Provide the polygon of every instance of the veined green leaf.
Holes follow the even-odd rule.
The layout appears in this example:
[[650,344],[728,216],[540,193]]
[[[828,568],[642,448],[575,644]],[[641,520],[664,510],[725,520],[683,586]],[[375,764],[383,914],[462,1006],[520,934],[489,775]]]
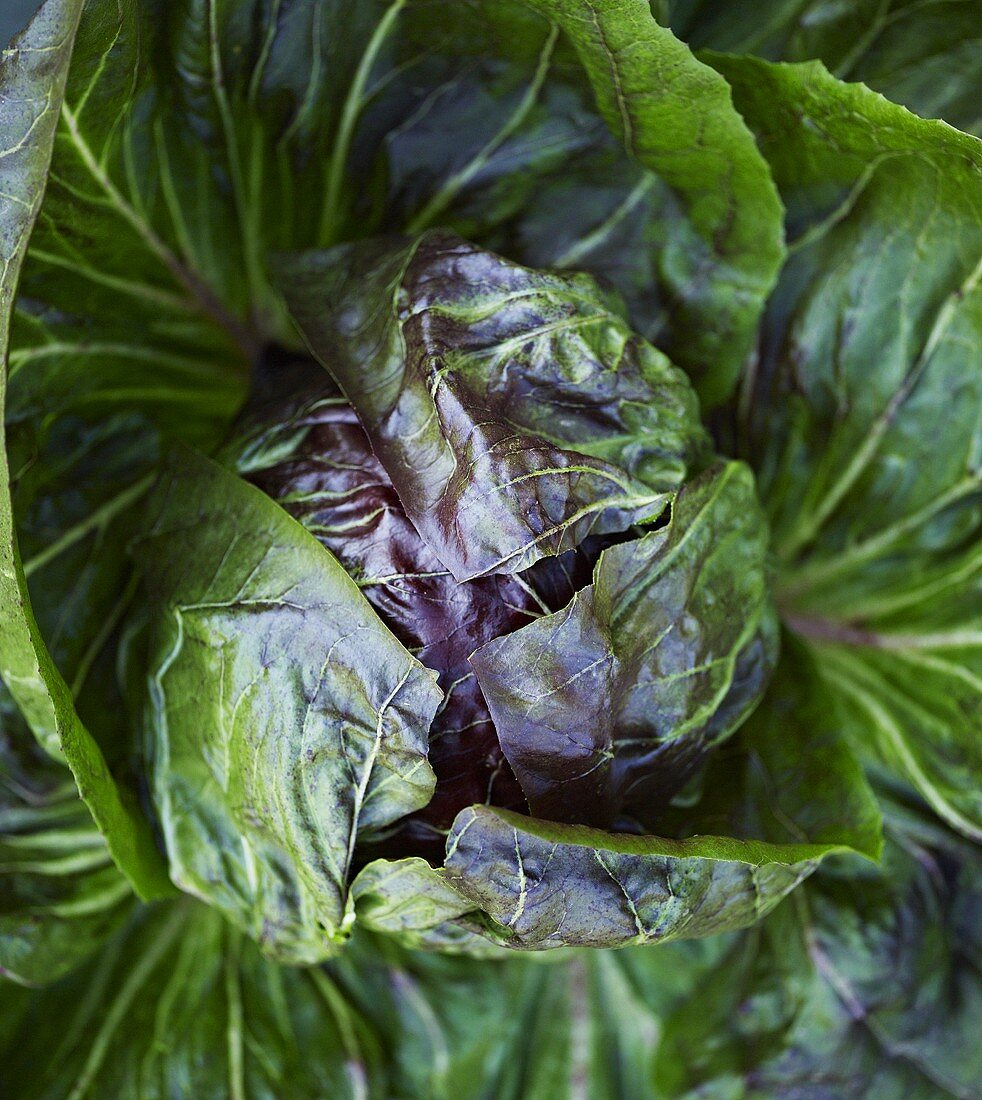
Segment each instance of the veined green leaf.
[[685,840],[611,833],[576,825],[562,825],[488,807],[474,807],[461,813],[448,840],[447,869],[451,885],[492,917],[483,930],[489,938],[516,947],[541,950],[568,945],[606,947],[709,935],[739,929],[759,919],[800,883],[835,846],[805,843],[785,845],[704,835]]
[[478,934],[476,921],[472,916],[474,904],[451,887],[443,868],[434,868],[418,856],[392,861],[381,859],[372,861],[361,870],[352,884],[351,891],[358,923],[371,930],[395,936],[404,944],[453,951],[465,950],[471,956],[493,955],[496,949]]
[[483,934],[510,946],[540,949],[564,945],[606,946],[640,942],[657,957],[666,942],[733,930],[756,922],[813,871],[823,857],[847,850],[876,860],[881,848],[881,816],[871,789],[840,734],[836,714],[830,714],[806,652],[794,642],[763,704],[709,765],[698,784],[661,815],[662,836],[641,836],[553,823],[483,806],[460,814],[448,842],[447,875],[454,888],[492,916]]
[[[660,1013],[674,1006],[720,954],[727,940],[668,946],[656,952],[579,953],[545,966],[520,958],[475,960],[401,950],[389,938],[357,934],[341,956],[322,968],[289,968],[269,962],[248,939],[207,908],[187,900],[143,907],[87,966],[45,991],[26,991],[8,983],[0,987],[0,1056],[3,1060],[5,1095],[17,1100],[60,1100],[65,1096],[160,1100],[178,1095],[247,1097],[258,1100],[328,1095],[346,1100],[389,1100],[393,1097],[424,1097],[441,1100],[566,1100],[583,1094],[607,1100],[650,1096],[650,1064]],[[49,1026],[59,1025],[54,1043]]]
[[138,1097],[163,1099],[177,1094],[207,1097],[262,1098],[325,1095],[356,1100],[383,1095],[385,1078],[377,1038],[326,972],[281,967],[264,959],[258,948],[213,910],[187,899],[142,907],[90,963],[64,981],[13,1005],[6,989],[0,989],[0,1006],[13,1016],[3,1046],[5,1094],[15,1097]]
[[980,898],[978,852],[939,829],[910,828],[892,823],[882,868],[845,858],[828,864],[769,919],[746,935],[667,1021],[654,1072],[662,1096],[674,1098],[700,1096],[779,1097],[801,1094],[930,1100],[940,1097],[968,1099],[977,1095],[978,1057],[974,1029],[982,1001],[977,964]]
[[811,653],[790,634],[783,639],[781,660],[764,700],[732,740],[714,757],[699,782],[700,797],[694,805],[684,799],[674,810],[673,819],[685,833],[709,832],[761,837],[775,843],[818,842],[844,844],[873,860],[879,859],[883,842],[881,812],[871,786],[843,734],[841,710],[829,696]]
[[31,985],[52,982],[84,961],[127,917],[132,907],[133,896],[128,882],[113,863],[106,842],[80,798],[69,769],[51,760],[40,748],[0,686],[0,976]]
[[99,747],[79,718],[68,686],[54,664],[37,625],[19,550],[11,497],[11,479],[5,425],[10,417],[11,389],[8,385],[11,364],[10,320],[14,294],[27,244],[41,201],[81,4],[67,0],[48,2],[4,59],[0,79],[0,114],[5,138],[11,143],[0,160],[0,221],[3,227],[3,267],[0,273],[0,347],[4,362],[0,382],[0,484],[0,673],[41,744],[52,754],[64,758],[74,773],[81,795],[107,839],[114,859],[142,896],[152,896],[166,887],[149,830],[134,801],[124,796],[109,770]]
[[752,53],[772,60],[799,61],[820,58],[838,79],[862,82],[925,117],[940,117],[962,130],[978,132],[981,122],[977,91],[982,73],[979,18],[974,3],[964,0],[854,0],[846,5],[834,0],[769,0],[766,4],[741,0],[720,4],[707,0],[668,0],[666,19],[678,35],[696,49],[707,48],[739,54]]
[[531,5],[558,23],[570,37],[586,69],[603,115],[630,155],[669,187],[684,212],[684,228],[666,246],[659,266],[678,325],[678,336],[665,344],[670,356],[691,371],[704,404],[712,407],[728,395],[751,344],[753,331],[782,259],[781,206],[767,168],[741,118],[733,108],[727,84],[693,56],[671,32],[655,23],[648,0],[530,0]]
[[152,609],[147,668],[146,767],[175,883],[217,906],[281,961],[312,962],[331,954],[345,933],[348,879],[356,841],[427,803],[435,780],[426,758],[428,728],[442,696],[434,674],[418,663],[387,630],[344,569],[307,531],[261,492],[208,459],[186,449],[175,453],[155,494],[145,535],[135,549]]
[[982,812],[977,783],[982,756],[982,401],[982,143],[941,123],[922,120],[860,86],[837,83],[819,64],[784,66],[714,55],[713,61],[732,83],[737,105],[757,134],[788,209],[793,251],[765,316],[758,356],[739,401],[740,442],[755,465],[780,564],[777,598],[787,623],[814,648],[822,676],[843,705],[844,724],[856,749],[907,777],[941,816],[966,835],[982,839]]

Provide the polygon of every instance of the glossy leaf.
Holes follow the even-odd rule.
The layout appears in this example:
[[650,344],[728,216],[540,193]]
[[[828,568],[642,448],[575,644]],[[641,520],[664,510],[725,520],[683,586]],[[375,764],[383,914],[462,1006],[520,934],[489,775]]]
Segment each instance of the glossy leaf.
[[507,756],[537,817],[606,827],[623,813],[651,826],[669,799],[758,704],[777,657],[776,627],[765,580],[766,526],[755,497],[752,477],[747,467],[733,464],[715,467],[680,491],[673,501],[670,523],[640,539],[606,549],[595,568],[593,584],[577,593],[568,607],[483,646],[471,659]]
[[311,350],[332,373],[356,411],[408,515],[426,542],[459,582],[494,572],[517,573],[538,559],[576,546],[586,535],[616,532],[660,515],[667,490],[679,483],[704,446],[695,398],[682,374],[630,330],[590,278],[535,273],[443,233],[431,233],[410,244],[385,241],[289,259],[281,267],[282,290]]
[[980,1059],[973,1033],[982,998],[977,965],[980,896],[978,854],[948,837],[893,828],[882,869],[843,858],[834,868],[830,863],[796,896],[736,946],[685,1005],[670,1016],[656,1062],[656,1078],[664,1097],[729,1096],[780,1097],[797,1094],[900,1098],[972,1097],[976,1092]]
[[688,224],[683,239],[666,248],[661,267],[683,339],[667,342],[669,354],[692,371],[702,398],[711,407],[728,394],[750,345],[753,329],[782,259],[781,208],[767,168],[732,103],[728,87],[667,30],[656,23],[647,0],[532,0],[532,5],[558,23],[570,37],[586,69],[604,117],[631,156],[664,181],[680,202]]
[[973,4],[957,0],[942,0],[926,4],[916,0],[859,0],[845,5],[833,0],[771,0],[767,4],[739,2],[720,5],[707,0],[673,0],[667,5],[673,30],[695,49],[708,48],[735,53],[751,53],[773,60],[797,61],[818,58],[841,80],[860,81],[925,117],[941,117],[960,129],[977,133],[981,122],[977,92],[982,71],[979,18]]
[[19,550],[11,494],[12,472],[7,451],[6,424],[17,416],[14,354],[10,349],[10,322],[14,293],[29,236],[40,205],[81,4],[64,0],[46,5],[5,57],[0,75],[0,120],[7,148],[0,162],[0,223],[3,229],[3,266],[0,275],[0,342],[4,363],[0,379],[0,551],[0,673],[42,746],[69,764],[86,804],[106,837],[115,860],[142,896],[153,896],[167,888],[148,828],[133,800],[120,790],[97,743],[80,721],[69,686],[53,662],[38,627]]
[[707,836],[681,840],[610,833],[582,826],[557,824],[489,807],[474,807],[461,813],[448,840],[447,869],[452,886],[491,916],[484,934],[511,947],[542,950],[566,945],[608,947],[715,934],[741,928],[759,919],[804,879],[831,848],[822,844],[773,845],[766,842]]
[[136,550],[153,610],[147,676],[147,770],[175,883],[216,905],[280,960],[313,961],[330,954],[345,926],[348,873],[358,835],[370,834],[429,801],[435,779],[426,759],[428,729],[441,697],[434,675],[413,659],[384,626],[339,564],[311,535],[259,491],[209,460],[185,450],[175,455],[156,494],[146,534]]
[[908,778],[947,821],[969,836],[982,837],[976,778],[982,765],[978,732],[982,712],[982,541],[982,373],[974,367],[982,347],[982,153],[978,142],[939,123],[920,120],[863,88],[837,83],[817,64],[785,68],[717,56],[716,61],[735,87],[737,105],[758,132],[796,229],[793,252],[765,318],[759,357],[742,398],[743,445],[755,464],[781,564],[778,597],[788,623],[814,647],[825,679],[846,704],[847,728],[857,748]]
[[462,812],[448,841],[447,870],[452,886],[491,916],[483,934],[506,945],[541,949],[566,943],[593,946],[642,942],[657,957],[666,941],[713,934],[750,925],[771,909],[827,855],[848,849],[876,860],[881,848],[881,815],[871,789],[841,736],[837,713],[829,712],[807,653],[794,643],[760,709],[662,816],[660,837],[620,834],[539,820],[479,806]]
[[484,801],[524,810],[526,802],[501,752],[494,727],[467,656],[479,645],[530,620],[539,610],[534,595],[520,578],[494,575],[459,585],[413,526],[355,414],[321,367],[307,360],[271,354],[258,373],[254,395],[224,454],[242,473],[300,522],[337,558],[388,627],[423,664],[439,673],[444,698],[429,730],[429,759],[438,784],[428,805],[402,820],[384,843],[386,855],[405,850],[441,862],[447,832],[458,812],[467,805]]
[[490,955],[496,950],[478,935],[473,902],[460,894],[451,886],[443,869],[434,867],[419,857],[410,857],[393,861],[381,859],[373,861],[363,868],[353,882],[351,891],[359,924],[374,931],[397,937],[404,944],[442,950],[463,950],[472,955]]
[[680,798],[667,821],[684,834],[709,832],[761,837],[775,843],[818,842],[844,844],[875,861],[882,850],[882,814],[873,790],[843,734],[843,716],[835,699],[830,699],[811,653],[791,635],[783,639],[781,660],[764,700],[730,743],[720,749],[698,780],[698,799]]

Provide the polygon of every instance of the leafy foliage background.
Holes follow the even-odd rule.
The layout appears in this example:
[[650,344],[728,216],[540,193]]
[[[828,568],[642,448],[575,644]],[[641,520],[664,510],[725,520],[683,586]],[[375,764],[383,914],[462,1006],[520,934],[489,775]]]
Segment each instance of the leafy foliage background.
[[[653,4],[627,0],[482,5],[153,3],[50,0],[2,71],[0,333],[7,348],[0,497],[0,968],[0,1092],[26,1096],[978,1096],[980,762],[980,192],[977,34],[972,3],[766,4]],[[298,520],[187,446],[214,453],[248,391],[250,361],[266,341],[299,347],[272,254],[442,225],[533,268],[585,269],[617,288],[601,309],[609,331],[635,330],[687,372],[746,496],[736,511],[762,540],[749,467],[770,529],[768,568],[784,631],[781,664],[764,702],[716,756],[665,845],[479,807],[457,821],[447,867],[375,861],[346,889],[355,833],[389,824],[363,761],[319,792],[332,811],[320,828],[338,845],[332,876],[307,841],[307,806],[285,798],[282,760],[240,745],[260,795],[279,808],[274,833],[237,820],[235,784],[179,802],[203,778],[195,723],[218,678],[192,652],[171,662],[178,625],[148,627],[139,609],[226,603],[230,592],[263,601],[330,562]],[[426,801],[416,759],[433,690],[397,644],[385,671],[416,692],[383,767],[407,780],[394,818]],[[564,946],[542,960],[503,947],[630,941],[746,924],[792,891],[763,921],[719,936],[610,951]],[[313,615],[324,591],[363,613],[345,570],[336,570],[303,605]],[[232,686],[252,681],[270,635],[248,634]],[[748,536],[741,577],[763,603],[761,549]],[[205,643],[231,628],[212,606],[194,635]],[[209,485],[193,525],[181,504],[189,486]],[[356,927],[343,951],[326,944],[318,917],[328,911],[339,940]],[[201,575],[186,571],[177,536],[193,541]],[[955,130],[835,77],[860,80]],[[255,544],[229,536],[243,514],[254,520]],[[556,884],[583,903],[555,916]],[[278,698],[297,690],[287,670],[273,668]],[[368,279],[347,307],[377,307]],[[543,890],[526,889],[526,867],[542,867]],[[732,858],[750,842],[778,858]],[[156,710],[140,709],[149,666]],[[368,658],[351,650],[351,684]],[[261,696],[247,727],[262,729]],[[166,452],[166,478],[148,498]]]

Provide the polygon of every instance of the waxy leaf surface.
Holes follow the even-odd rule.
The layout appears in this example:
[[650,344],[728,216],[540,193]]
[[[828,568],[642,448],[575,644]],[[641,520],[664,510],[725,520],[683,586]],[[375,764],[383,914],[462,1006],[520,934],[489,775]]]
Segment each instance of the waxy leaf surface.
[[950,825],[977,840],[982,838],[982,807],[978,781],[982,762],[982,401],[982,143],[945,125],[918,118],[860,86],[839,84],[818,63],[785,67],[715,55],[714,60],[734,86],[737,104],[757,133],[788,207],[793,249],[763,323],[759,351],[739,402],[737,440],[754,464],[780,564],[777,594],[786,622],[812,645],[828,688],[844,702],[845,725],[857,750],[907,778]]
[[146,535],[136,549],[153,610],[148,648],[146,765],[174,881],[212,903],[281,960],[313,962],[329,953],[343,929],[348,877],[357,837],[387,825],[429,801],[435,780],[427,761],[427,730],[441,698],[435,675],[422,667],[389,632],[340,565],[315,539],[265,495],[211,461],[186,450],[176,453],[155,496]]
[[671,796],[683,786],[711,751],[735,730],[758,703],[777,657],[776,625],[768,597],[765,570],[767,532],[749,469],[738,464],[718,465],[684,487],[672,502],[670,523],[640,539],[609,548],[600,556],[591,585],[577,592],[569,606],[482,647],[471,658],[507,757],[537,817],[608,827],[623,813],[651,826]]
[[436,231],[408,244],[383,241],[286,260],[281,268],[282,290],[311,350],[334,376],[358,415],[409,516],[426,542],[459,582],[494,572],[519,572],[541,557],[573,548],[588,535],[615,532],[659,516],[667,497],[704,446],[695,397],[682,373],[631,331],[590,277],[536,273]]

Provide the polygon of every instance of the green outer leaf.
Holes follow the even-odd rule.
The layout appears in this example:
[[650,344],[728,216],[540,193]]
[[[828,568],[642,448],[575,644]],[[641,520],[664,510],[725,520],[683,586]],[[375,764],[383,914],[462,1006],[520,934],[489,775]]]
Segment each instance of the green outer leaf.
[[820,64],[786,65],[711,55],[733,86],[735,102],[756,132],[785,200],[794,237],[791,255],[764,318],[759,355],[739,402],[741,444],[754,462],[780,565],[776,597],[787,624],[811,644],[823,679],[842,703],[843,726],[857,751],[906,777],[955,829],[982,840],[982,804],[977,791],[982,755],[982,368],[982,142],[941,123],[921,119],[863,87],[836,82]]
[[403,944],[441,950],[462,951],[471,956],[498,956],[502,953],[479,934],[473,902],[459,894],[450,884],[443,868],[434,868],[418,856],[393,861],[375,860],[365,866],[352,883],[351,892],[358,925],[378,932],[397,937]]
[[724,5],[712,0],[672,0],[667,4],[673,29],[695,49],[707,48],[739,54],[751,53],[773,60],[802,61],[818,57],[840,81],[860,81],[925,117],[938,117],[963,130],[977,133],[982,124],[977,93],[982,75],[982,24],[976,4],[969,0],[856,0],[846,4],[838,0],[729,0]]
[[523,956],[478,960],[399,949],[390,937],[356,933],[340,956],[321,968],[299,969],[276,966],[211,910],[187,900],[146,908],[83,969],[49,989],[34,992],[0,984],[0,1048],[5,1100],[82,1100],[172,1100],[176,1097],[241,1100],[454,1100],[641,1100],[650,1096],[650,1062],[661,1014],[676,1005],[727,945],[725,939],[615,952],[569,952],[548,962]]
[[942,831],[891,825],[882,867],[847,859],[827,863],[788,903],[738,941],[720,963],[668,1018],[654,1068],[661,1095],[674,1100],[687,1097],[780,1098],[791,1096],[854,1097],[858,1100],[937,1100],[941,1097],[976,1098],[982,1067],[977,1035],[982,989],[977,963],[982,899],[978,850]]
[[316,962],[333,952],[351,920],[347,913],[348,875],[357,839],[428,803],[436,780],[426,758],[429,726],[442,697],[435,674],[413,659],[383,624],[339,562],[268,496],[207,458],[182,447],[171,455],[151,505],[145,536],[134,546],[149,596],[152,619],[147,672],[147,770],[175,882],[218,908],[284,962]]
[[671,522],[640,539],[606,549],[595,567],[593,583],[576,594],[569,606],[482,646],[471,658],[505,753],[537,817],[609,827],[621,812],[636,817],[648,829],[672,796],[683,787],[716,746],[726,740],[757,705],[777,658],[777,630],[766,581],[767,528],[747,465],[721,462],[682,488],[673,500]]
[[601,111],[632,157],[667,183],[679,196],[694,230],[692,237],[663,258],[662,273],[676,295],[675,309],[684,341],[665,350],[692,374],[702,401],[709,408],[728,396],[751,344],[756,324],[783,257],[782,207],[765,163],[733,105],[727,83],[694,58],[686,46],[654,21],[648,0],[529,0],[529,5],[557,22],[571,39],[590,77]]
[[[178,1096],[239,1100],[279,1100],[284,1097],[333,1097],[355,1100],[386,1095],[386,1075],[375,1036],[325,971],[284,968],[266,960],[255,945],[213,911],[188,899],[141,907],[126,927],[85,967],[53,988],[36,993],[15,1015],[12,1032],[2,1052],[5,1096],[46,1100],[90,1097],[165,1100]],[[8,1009],[10,999],[0,987],[0,1011]]]
[[506,945],[526,949],[547,949],[565,945],[607,947],[716,934],[746,926],[768,911],[814,870],[823,856],[846,846],[835,844],[782,844],[708,836],[681,840],[611,833],[576,825],[561,825],[486,806],[475,806],[460,813],[448,838],[447,872],[453,887],[492,917],[484,934]]
[[4,60],[0,81],[0,125],[13,146],[0,156],[0,219],[3,267],[0,273],[0,343],[4,364],[0,385],[0,673],[41,743],[54,755],[62,755],[73,771],[82,796],[107,839],[112,856],[142,897],[154,897],[169,890],[149,829],[134,802],[126,800],[108,770],[101,751],[79,719],[67,685],[53,663],[36,624],[18,551],[11,509],[3,411],[5,400],[10,316],[15,286],[31,229],[40,204],[74,36],[82,7],[80,0],[49,0]]
[[972,653],[956,653],[953,660],[943,651],[933,656],[914,645],[909,652],[888,653],[873,647],[814,645],[812,649],[827,687],[838,699],[843,717],[843,728],[857,752],[901,774],[916,787],[931,807],[950,825],[977,842],[982,842],[982,745],[978,734],[982,727],[982,644]]
[[[807,839],[812,842],[844,844],[873,861],[879,860],[883,844],[883,817],[873,790],[843,734],[842,710],[834,705],[809,650],[792,636],[783,638],[781,660],[764,700],[740,731],[732,755],[726,748],[715,758],[703,783],[710,803],[717,789],[739,776],[745,789],[740,805],[739,835],[758,835],[776,843]],[[705,802],[689,814],[702,813],[708,808]]]

